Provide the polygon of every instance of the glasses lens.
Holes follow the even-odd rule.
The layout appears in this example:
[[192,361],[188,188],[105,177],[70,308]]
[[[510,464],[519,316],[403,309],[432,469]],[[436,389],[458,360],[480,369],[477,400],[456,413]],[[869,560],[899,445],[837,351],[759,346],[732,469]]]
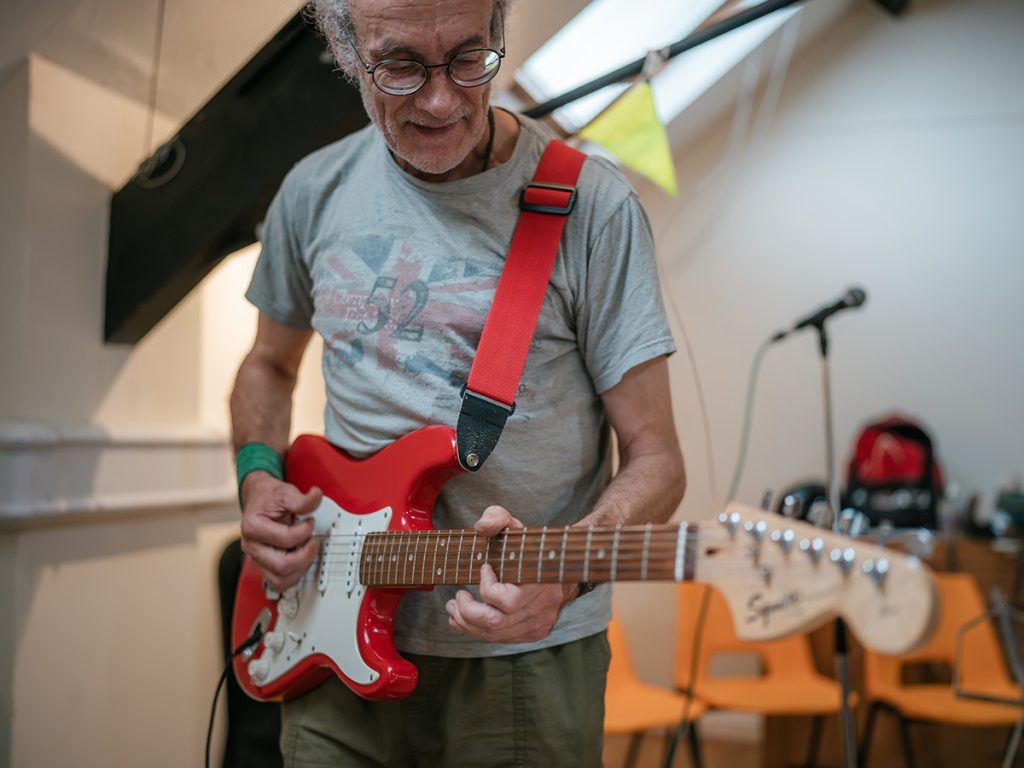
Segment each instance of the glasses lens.
[[379,63],[373,73],[374,82],[381,90],[394,95],[404,95],[418,90],[425,81],[427,72],[423,65],[418,62],[410,60],[392,60]]
[[491,80],[496,74],[500,66],[501,57],[497,51],[486,49],[480,49],[461,53],[453,57],[448,67],[448,71],[451,78],[456,84],[466,87],[481,85]]

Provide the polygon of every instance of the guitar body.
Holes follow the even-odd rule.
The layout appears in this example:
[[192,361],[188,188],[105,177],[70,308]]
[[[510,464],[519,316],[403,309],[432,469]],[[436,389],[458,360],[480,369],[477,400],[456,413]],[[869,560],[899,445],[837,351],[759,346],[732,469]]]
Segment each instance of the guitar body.
[[412,432],[366,460],[356,461],[321,437],[304,435],[297,438],[286,455],[285,478],[303,492],[314,486],[323,490],[323,501],[314,513],[314,536],[324,537],[319,559],[298,585],[281,595],[268,591],[255,563],[246,557],[239,581],[232,622],[232,648],[241,645],[260,624],[264,637],[254,649],[233,658],[236,679],[249,696],[259,700],[288,700],[303,694],[333,674],[339,676],[356,694],[369,699],[398,699],[408,695],[417,683],[417,669],[398,654],[393,641],[393,619],[399,601],[410,587],[366,587],[359,578],[359,557],[365,536],[370,533],[432,530],[433,505],[444,483],[462,470],[457,459],[454,430],[443,426],[431,426]]

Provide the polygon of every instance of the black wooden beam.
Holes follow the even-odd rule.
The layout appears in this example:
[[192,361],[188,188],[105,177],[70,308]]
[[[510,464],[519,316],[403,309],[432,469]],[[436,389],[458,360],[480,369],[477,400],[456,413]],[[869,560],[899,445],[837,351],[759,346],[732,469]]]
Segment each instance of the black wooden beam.
[[305,155],[362,127],[368,121],[357,91],[338,75],[317,34],[298,13],[162,148],[111,199],[105,306],[104,335],[107,342],[135,344],[227,255],[256,241],[256,230],[276,189],[295,162]]

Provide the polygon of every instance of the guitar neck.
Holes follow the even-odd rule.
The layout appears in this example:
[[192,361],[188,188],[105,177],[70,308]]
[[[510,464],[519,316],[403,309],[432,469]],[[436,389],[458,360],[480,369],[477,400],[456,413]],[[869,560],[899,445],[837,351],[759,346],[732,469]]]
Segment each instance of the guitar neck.
[[489,564],[501,582],[521,584],[532,583],[693,580],[696,553],[697,527],[684,524],[601,527],[551,527],[507,531],[490,538],[468,529],[373,533],[365,537],[359,564],[360,581],[367,586],[402,587],[479,584],[482,565]]

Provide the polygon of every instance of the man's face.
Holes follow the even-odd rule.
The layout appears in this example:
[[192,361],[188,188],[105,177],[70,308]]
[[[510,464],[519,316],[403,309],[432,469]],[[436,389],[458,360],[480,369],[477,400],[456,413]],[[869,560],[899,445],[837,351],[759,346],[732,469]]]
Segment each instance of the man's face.
[[[418,92],[404,96],[390,96],[377,88],[364,70],[358,72],[362,100],[367,112],[379,128],[401,167],[415,175],[426,178],[446,174],[446,178],[458,178],[479,171],[471,151],[484,138],[490,85],[463,89],[450,81],[444,67],[429,70],[428,80]],[[442,63],[461,51],[496,45],[489,35],[493,0],[352,0],[350,6],[359,55],[370,67],[387,58],[409,58],[428,64]]]

